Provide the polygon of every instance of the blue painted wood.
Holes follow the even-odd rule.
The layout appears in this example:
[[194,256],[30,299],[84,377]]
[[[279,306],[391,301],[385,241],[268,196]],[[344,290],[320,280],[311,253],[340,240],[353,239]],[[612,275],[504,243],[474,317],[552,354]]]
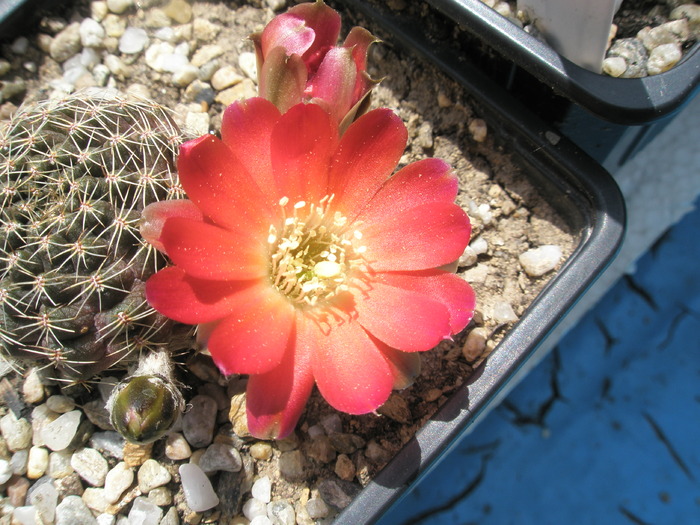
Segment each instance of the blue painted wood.
[[561,341],[557,349],[512,392],[504,403],[486,418],[473,433],[401,502],[400,506],[381,519],[380,525],[413,524],[533,525],[570,523],[671,524],[700,523],[700,271],[700,243],[696,242],[700,224],[700,208],[674,227],[639,261],[635,274],[620,280],[591,312]]

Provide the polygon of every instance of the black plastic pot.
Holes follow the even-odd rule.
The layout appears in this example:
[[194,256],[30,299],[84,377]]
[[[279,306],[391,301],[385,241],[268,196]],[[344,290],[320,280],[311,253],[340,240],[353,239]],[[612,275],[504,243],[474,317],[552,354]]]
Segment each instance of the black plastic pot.
[[432,418],[336,519],[335,525],[352,525],[375,522],[415,484],[462,439],[468,434],[479,418],[497,403],[507,390],[509,382],[613,258],[621,242],[624,230],[625,212],[622,197],[614,180],[599,164],[524,107],[504,90],[448,47],[438,45],[426,31],[423,21],[400,16],[394,12],[381,10],[361,0],[342,0],[350,9],[359,11],[391,36],[381,35],[388,45],[399,43],[442,69],[463,87],[489,123],[489,128],[500,134],[501,144],[512,153],[515,161],[523,168],[523,172],[580,236],[580,243],[563,268],[541,293],[477,372],[458,389]]
[[635,79],[616,78],[594,73],[576,65],[555,52],[551,47],[532,36],[478,0],[426,0],[436,9],[457,23],[473,39],[461,48],[468,47],[468,59],[475,63],[494,80],[537,112],[609,169],[615,171],[657,134],[700,89],[700,42],[696,43],[673,69],[659,75]]

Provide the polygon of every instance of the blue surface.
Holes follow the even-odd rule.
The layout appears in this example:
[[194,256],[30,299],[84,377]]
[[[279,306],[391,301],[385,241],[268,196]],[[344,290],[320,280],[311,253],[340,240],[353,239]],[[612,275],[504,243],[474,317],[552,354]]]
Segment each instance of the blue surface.
[[633,275],[622,278],[541,363],[487,418],[400,503],[399,508],[386,515],[380,525],[413,524],[639,524],[700,524],[700,277],[699,208],[668,232],[641,258]]

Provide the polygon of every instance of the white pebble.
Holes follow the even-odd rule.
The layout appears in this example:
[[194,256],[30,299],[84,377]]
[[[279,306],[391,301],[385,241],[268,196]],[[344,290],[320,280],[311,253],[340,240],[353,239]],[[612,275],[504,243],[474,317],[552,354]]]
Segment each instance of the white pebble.
[[271,481],[268,476],[264,476],[255,481],[252,487],[251,492],[252,497],[262,502],[267,503],[271,502]]
[[143,493],[146,494],[154,488],[167,484],[171,479],[171,475],[169,471],[157,461],[153,459],[148,459],[140,467],[137,474],[139,490]]
[[656,75],[667,71],[679,62],[682,56],[680,44],[670,43],[660,45],[652,50],[650,53],[647,65],[647,70],[649,75]]
[[29,454],[29,450],[25,449],[23,450],[17,451],[11,456],[10,463],[13,473],[22,476],[26,474],[27,470],[28,458]]
[[[151,45],[147,49],[144,56],[146,64],[152,69],[159,72],[165,72],[170,67],[169,62],[173,59],[175,47],[166,42],[156,42]],[[187,60],[185,56],[185,63]]]
[[505,301],[499,301],[494,305],[493,310],[493,319],[498,323],[506,323],[513,322],[518,320],[518,318],[514,311],[512,306],[509,302]]
[[267,516],[267,508],[265,503],[255,498],[249,498],[244,504],[242,508],[243,513],[246,518],[252,521],[255,517],[260,516]]
[[106,513],[102,513],[97,516],[96,519],[98,525],[115,525],[116,521],[116,516]]
[[5,439],[7,446],[10,451],[15,451],[25,449],[31,445],[32,439],[32,428],[29,422],[24,418],[16,418],[14,414],[10,411],[0,419],[0,431]]
[[196,51],[192,57],[191,61],[194,66],[200,67],[212,60],[224,54],[224,50],[221,46],[214,44],[209,44],[201,47]]
[[107,502],[111,504],[116,503],[121,497],[124,491],[132,485],[134,478],[134,471],[124,462],[120,462],[108,472],[105,479],[104,492],[104,497]]
[[32,506],[23,506],[15,508],[12,512],[12,523],[20,525],[36,525],[37,523],[36,509]]
[[249,525],[272,525],[272,521],[265,515],[264,516],[260,515],[262,516],[257,516],[251,520]]
[[128,27],[119,39],[119,52],[126,54],[136,54],[141,52],[148,45],[149,39],[146,31],[142,28]]
[[[185,63],[181,64],[179,68],[172,72],[172,80],[173,84],[179,87],[185,87],[198,78],[199,73],[199,69],[195,66],[187,62],[187,58],[183,57]],[[172,55],[176,57],[180,55]]]
[[3,484],[9,480],[13,474],[13,471],[10,462],[4,459],[0,459],[0,484]]
[[234,67],[229,65],[219,68],[213,75],[211,79],[212,87],[218,91],[220,91],[229,87],[242,81],[243,77],[238,73]]
[[43,476],[48,469],[49,459],[49,453],[46,448],[34,446],[30,448],[27,463],[27,477],[30,479],[37,479]]
[[603,71],[608,75],[615,78],[619,77],[626,71],[627,67],[627,63],[624,58],[617,56],[612,56],[604,59],[602,67]]
[[[112,74],[118,77],[127,78],[131,75],[131,70],[120,58],[115,55],[107,55],[104,59],[104,63]],[[114,385],[109,389],[110,393]],[[101,395],[103,395],[102,390],[101,391]]]
[[70,465],[70,460],[73,453],[69,451],[61,451],[57,452],[51,452],[49,456],[49,461],[48,472],[49,476],[55,479],[63,478],[74,472],[73,468]]
[[477,255],[481,255],[487,253],[488,249],[488,244],[486,240],[482,237],[477,237],[470,242],[470,246],[474,251]]
[[133,4],[133,0],[106,0],[107,6],[110,12],[117,14],[121,14],[130,8]]
[[470,121],[468,127],[470,133],[475,141],[481,143],[486,139],[488,132],[488,128],[486,123],[483,119],[475,118]]
[[462,350],[463,355],[466,360],[471,363],[480,357],[483,353],[486,347],[486,343],[488,339],[489,333],[487,329],[483,327],[476,327],[469,332]]
[[257,60],[255,54],[251,52],[244,52],[239,55],[238,64],[240,68],[247,77],[255,81],[257,80]]
[[467,246],[464,251],[462,255],[458,258],[458,267],[468,267],[472,266],[478,262],[478,256],[471,246]]
[[46,446],[54,451],[63,450],[68,447],[74,438],[81,421],[82,413],[78,409],[64,414],[43,426],[41,430],[41,436]]
[[519,257],[520,263],[526,273],[532,277],[538,277],[543,275],[554,269],[559,263],[562,256],[562,252],[560,247],[555,245],[544,245],[537,248],[531,249],[523,253]]
[[86,18],[81,22],[79,31],[82,47],[101,47],[105,36],[105,31],[101,24],[92,18]]
[[67,495],[56,508],[56,525],[72,525],[78,523],[82,525],[90,525],[96,522],[90,510],[80,497],[76,495]]
[[163,27],[155,31],[154,36],[156,39],[173,44],[177,41],[175,32],[172,27]]
[[[40,374],[37,368],[31,368],[28,373],[22,386],[22,392],[25,402],[33,404],[40,403],[44,398],[45,393]],[[0,77],[10,70],[10,64],[6,61],[0,60]],[[4,70],[4,65],[7,64],[7,70]]]
[[39,523],[53,523],[59,496],[58,491],[52,483],[43,483],[32,490],[29,501],[35,509],[40,519]]
[[186,501],[190,509],[196,512],[203,512],[212,508],[219,504],[219,499],[214,490],[209,479],[200,467],[192,463],[180,465],[179,470],[182,486]]
[[107,461],[96,449],[85,447],[75,452],[71,458],[71,466],[86,482],[93,486],[103,487],[109,468]]
[[163,510],[156,505],[150,502],[145,498],[141,497],[137,497],[134,501],[131,509],[128,515],[129,525],[150,525],[159,523],[163,515]]
[[70,398],[66,396],[60,395],[53,395],[46,399],[46,404],[49,409],[55,412],[62,414],[72,411],[75,407],[75,402]]

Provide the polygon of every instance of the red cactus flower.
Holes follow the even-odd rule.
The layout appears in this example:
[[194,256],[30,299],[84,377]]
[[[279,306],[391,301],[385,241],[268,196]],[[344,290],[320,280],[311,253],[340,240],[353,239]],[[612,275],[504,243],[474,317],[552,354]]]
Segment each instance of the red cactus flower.
[[378,40],[364,28],[356,27],[351,30],[342,46],[336,46],[340,32],[341,24],[340,14],[319,0],[314,3],[300,4],[277,16],[259,33],[251,35],[255,47],[258,64],[259,94],[273,102],[283,113],[292,106],[303,101],[317,103],[328,111],[343,130],[368,108],[368,96],[375,83],[366,72],[367,55],[369,46]]
[[315,384],[332,407],[351,414],[370,413],[386,401],[392,389],[408,386],[418,372],[420,359],[416,352],[428,350],[465,327],[473,313],[474,297],[469,283],[439,267],[458,259],[469,241],[470,227],[467,215],[454,202],[458,184],[447,163],[433,158],[415,162],[392,174],[406,145],[407,131],[400,119],[388,109],[376,109],[357,119],[340,139],[333,119],[317,104],[298,104],[283,114],[268,100],[257,98],[235,103],[224,112],[221,141],[210,134],[183,144],[178,161],[180,180],[190,200],[156,202],[144,211],[142,232],[147,240],[167,253],[175,264],[151,276],[146,285],[147,300],[159,311],[178,322],[199,325],[199,336],[224,374],[250,374],[247,389],[248,428],[259,438],[280,438],[292,431]]

